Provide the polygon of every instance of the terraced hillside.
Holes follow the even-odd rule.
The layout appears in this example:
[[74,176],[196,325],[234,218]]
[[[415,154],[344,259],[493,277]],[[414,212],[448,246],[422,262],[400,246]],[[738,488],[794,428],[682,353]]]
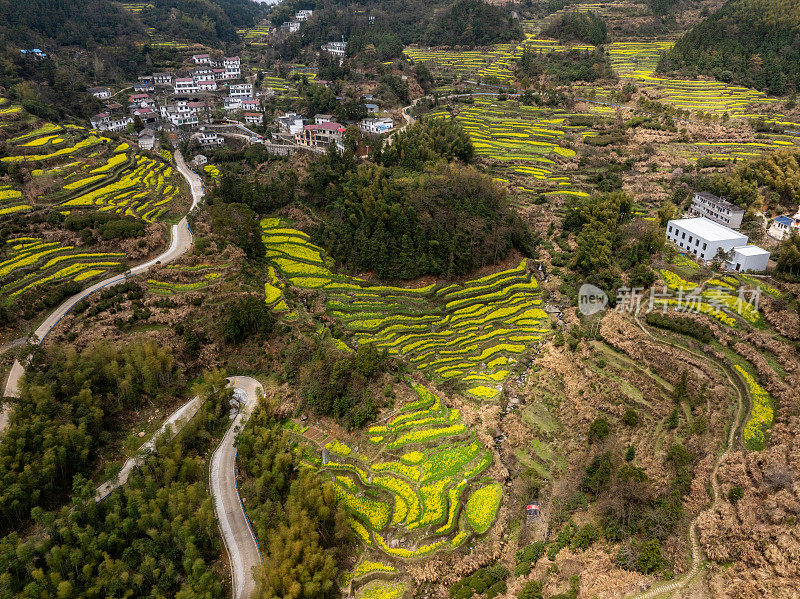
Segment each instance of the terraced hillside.
[[453,117],[446,110],[433,113],[436,118],[455,118],[470,136],[474,146],[476,155],[485,157],[499,163],[495,170],[502,176],[504,172],[528,179],[533,183],[532,187],[520,186],[519,191],[543,191],[559,195],[589,196],[586,192],[580,189],[563,167],[564,162],[576,156],[576,151],[569,146],[582,139],[595,136],[596,132],[585,126],[572,126],[568,123],[571,112],[526,106],[512,100],[501,102],[491,99],[476,98],[474,104],[462,109]]
[[316,468],[334,481],[336,492],[352,516],[351,524],[365,548],[360,561],[348,579],[361,585],[376,573],[395,578],[401,575],[404,562],[460,547],[472,536],[484,534],[494,522],[502,495],[501,484],[482,475],[492,462],[491,454],[477,441],[474,431],[470,431],[461,420],[459,411],[448,409],[440,398],[421,385],[412,385],[419,399],[404,405],[388,420],[369,429],[370,446],[357,452],[340,441],[330,441],[324,445],[327,453],[322,461],[316,452],[307,467]]
[[277,219],[267,219],[262,222],[264,243],[274,271],[270,272],[273,281],[266,288],[267,301],[280,310],[289,310],[281,286],[316,290],[324,294],[329,314],[341,323],[355,343],[372,343],[392,354],[401,356],[435,380],[457,379],[464,383],[467,393],[477,399],[496,400],[515,362],[530,344],[540,340],[547,331],[537,281],[530,275],[527,260],[523,259],[517,267],[466,282],[448,285],[434,284],[418,289],[371,285],[362,279],[336,274],[331,271],[332,261],[321,249],[311,243],[307,234],[291,228]]
[[139,153],[133,145],[117,134],[101,134],[78,125],[48,123],[20,109],[0,115],[0,138],[4,139],[6,152],[0,161],[14,176],[0,188],[0,222],[6,234],[0,252],[0,300],[11,306],[15,315],[27,319],[35,317],[41,310],[89,285],[104,276],[125,270],[129,264],[143,259],[163,243],[163,237],[152,223],[171,219],[185,209],[186,201],[169,154]]

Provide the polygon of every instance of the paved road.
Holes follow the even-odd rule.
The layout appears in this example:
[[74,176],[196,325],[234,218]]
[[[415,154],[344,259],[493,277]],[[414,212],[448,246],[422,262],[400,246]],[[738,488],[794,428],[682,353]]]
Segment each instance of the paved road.
[[212,457],[210,469],[210,486],[220,530],[230,559],[232,574],[232,599],[248,599],[255,589],[254,568],[261,564],[261,553],[240,498],[236,476],[236,461],[237,449],[234,443],[237,433],[243,427],[257,403],[258,393],[263,394],[263,388],[259,382],[249,377],[235,376],[228,379],[236,397],[242,402],[241,410],[232,422],[221,442]]
[[112,492],[126,483],[131,471],[137,466],[142,464],[147,455],[154,450],[157,439],[170,429],[173,437],[196,413],[202,404],[199,396],[195,396],[172,413],[160,428],[140,447],[135,456],[127,460],[119,473],[115,478],[105,482],[97,488],[94,501],[100,502]]
[[[97,290],[123,282],[129,277],[144,272],[157,263],[167,263],[175,260],[185,253],[191,246],[193,240],[186,216],[179,223],[171,226],[171,244],[163,253],[148,261],[132,268],[126,273],[119,274],[99,282],[71,297],[64,302],[40,324],[34,332],[31,340],[38,345],[64,316],[81,300]],[[175,151],[175,161],[177,169],[188,181],[193,199],[191,209],[195,208],[203,198],[204,190],[200,177],[188,168],[180,152]],[[15,361],[8,377],[4,391],[5,397],[18,397],[20,379],[25,369],[19,361]],[[4,404],[0,417],[0,432],[7,426],[9,405]]]

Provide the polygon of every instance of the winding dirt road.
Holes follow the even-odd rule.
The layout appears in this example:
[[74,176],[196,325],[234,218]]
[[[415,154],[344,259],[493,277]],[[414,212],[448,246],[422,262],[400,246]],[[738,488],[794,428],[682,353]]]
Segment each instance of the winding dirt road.
[[[97,290],[123,282],[128,278],[146,271],[157,263],[168,263],[174,261],[190,249],[193,239],[186,216],[178,224],[172,225],[170,246],[161,254],[146,262],[131,268],[128,272],[112,276],[89,287],[66,300],[37,327],[30,339],[31,342],[38,345],[66,314],[80,301]],[[180,152],[176,151],[174,155],[176,167],[188,182],[192,196],[192,211],[201,202],[204,192],[202,182],[199,176],[188,168]],[[5,384],[4,397],[19,397],[19,382],[24,372],[24,366],[16,359]],[[0,433],[8,424],[8,412],[12,407],[4,402],[0,418]]]
[[713,495],[711,505],[697,515],[690,525],[689,530],[689,537],[691,545],[691,565],[688,571],[678,579],[669,582],[656,584],[643,593],[632,595],[630,599],[651,599],[672,594],[688,585],[698,573],[703,557],[697,536],[697,522],[701,515],[715,511],[722,498],[717,475],[719,466],[734,447],[737,432],[742,421],[744,409],[748,406],[746,400],[740,387],[723,364],[712,358],[684,347],[656,337],[642,325],[637,317],[635,322],[649,337],[655,341],[689,353],[700,359],[707,360],[714,364],[726,377],[730,385],[736,390],[738,406],[735,418],[729,432],[726,445],[722,453],[717,456],[710,474],[710,483]]
[[254,568],[260,564],[262,559],[258,544],[240,498],[236,476],[236,463],[237,449],[235,443],[236,436],[247,421],[258,402],[259,395],[263,395],[263,386],[252,377],[234,376],[228,379],[234,390],[234,395],[240,402],[240,411],[233,420],[225,435],[212,456],[209,472],[210,486],[219,527],[230,559],[232,574],[232,599],[248,599],[255,589]]

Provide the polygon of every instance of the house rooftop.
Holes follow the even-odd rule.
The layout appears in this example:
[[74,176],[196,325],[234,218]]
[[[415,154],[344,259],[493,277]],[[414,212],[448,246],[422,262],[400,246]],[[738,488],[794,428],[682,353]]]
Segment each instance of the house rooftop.
[[678,219],[669,221],[669,224],[679,227],[690,233],[708,241],[740,240],[744,243],[748,237],[703,217],[697,218],[690,218]]
[[787,226],[791,226],[795,220],[791,217],[786,215],[782,215],[777,217],[773,220],[777,223],[782,224]]
[[335,131],[344,130],[344,127],[340,123],[330,122],[318,124],[311,124],[304,126],[304,130],[322,130]]
[[739,207],[725,199],[719,197],[709,192],[702,191],[704,192],[697,192],[696,195],[704,199],[717,205],[732,211],[743,211],[743,209]]
[[746,246],[737,247],[733,249],[734,252],[739,254],[743,256],[754,256],[769,255],[770,252],[759,247],[754,245],[744,245]]

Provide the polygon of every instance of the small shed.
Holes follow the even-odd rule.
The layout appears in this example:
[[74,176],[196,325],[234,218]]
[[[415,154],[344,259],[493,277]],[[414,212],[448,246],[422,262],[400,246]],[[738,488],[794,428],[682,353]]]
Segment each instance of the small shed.
[[733,248],[731,256],[726,265],[728,269],[740,272],[761,272],[766,270],[768,261],[770,256],[770,252],[754,245],[746,245]]

